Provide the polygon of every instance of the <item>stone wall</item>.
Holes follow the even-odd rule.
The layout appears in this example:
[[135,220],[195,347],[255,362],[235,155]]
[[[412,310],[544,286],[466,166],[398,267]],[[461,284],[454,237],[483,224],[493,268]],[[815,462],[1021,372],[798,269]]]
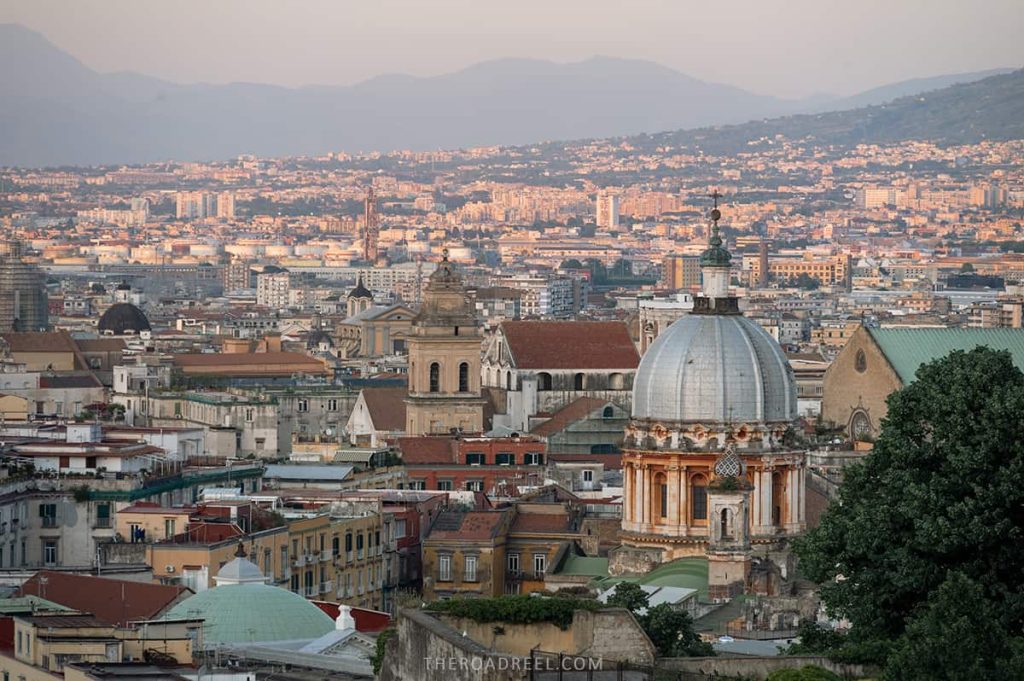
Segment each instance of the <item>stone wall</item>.
[[456,631],[466,633],[466,637],[494,651],[517,656],[529,656],[532,650],[591,657],[642,664],[652,664],[655,656],[655,648],[635,619],[626,609],[609,608],[598,611],[579,610],[574,613],[572,625],[564,630],[551,623],[517,624],[494,622],[482,623],[464,618],[446,617],[441,619]]
[[570,629],[562,630],[551,624],[516,625],[505,623],[480,623],[459,618],[447,618],[443,621],[418,609],[401,609],[396,622],[397,635],[388,642],[383,667],[379,677],[380,681],[481,681],[525,681],[530,678],[529,658],[532,649],[596,658],[608,661],[626,661],[646,665],[654,664],[655,649],[632,615],[624,609],[611,608],[600,611],[577,611]]
[[765,681],[772,672],[782,669],[795,669],[810,665],[821,667],[849,679],[860,678],[869,672],[863,665],[840,664],[823,657],[813,656],[794,656],[752,657],[715,657],[661,658],[658,665],[661,669],[681,671],[690,674],[704,674],[710,678],[717,677],[744,678],[753,681]]
[[383,666],[378,677],[380,681],[471,681],[483,679],[490,681],[527,681],[531,674],[524,666],[522,658],[493,652],[433,617],[419,610],[407,609],[400,612],[397,618],[396,635],[388,641]]

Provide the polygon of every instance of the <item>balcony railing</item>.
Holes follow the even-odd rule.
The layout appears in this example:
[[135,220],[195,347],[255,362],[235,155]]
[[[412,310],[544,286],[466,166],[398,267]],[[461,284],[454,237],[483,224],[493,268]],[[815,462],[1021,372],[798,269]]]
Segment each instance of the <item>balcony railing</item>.
[[334,555],[332,550],[325,550],[320,553],[319,558],[321,562],[329,562],[333,559]]
[[334,584],[333,580],[330,580],[320,583],[320,594],[328,594],[332,592],[334,588]]

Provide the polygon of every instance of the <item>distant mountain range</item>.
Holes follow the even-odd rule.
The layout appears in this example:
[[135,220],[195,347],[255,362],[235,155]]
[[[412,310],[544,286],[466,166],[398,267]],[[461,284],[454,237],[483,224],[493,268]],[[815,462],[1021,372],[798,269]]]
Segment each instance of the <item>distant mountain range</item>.
[[181,85],[134,73],[98,74],[35,32],[18,25],[0,24],[0,165],[43,166],[224,159],[248,152],[265,156],[318,155],[331,151],[454,148],[482,145],[528,144],[548,140],[613,137],[647,132],[719,126],[766,118],[876,104],[899,95],[916,94],[957,82],[977,81],[992,72],[905,81],[849,98],[817,97],[797,101],[753,94],[732,86],[702,81],[651,62],[600,57],[569,64],[523,59],[505,59],[481,63],[451,74],[425,78],[397,75],[381,76],[352,86],[291,88],[249,83]]
[[918,93],[881,104],[844,111],[789,116],[734,125],[675,131],[632,137],[634,146],[651,148],[667,144],[694,147],[707,152],[725,154],[748,149],[751,143],[768,144],[779,135],[791,140],[810,139],[825,145],[851,145],[865,143],[888,143],[906,140],[927,140],[944,144],[972,144],[987,140],[1024,139],[1024,69],[987,77],[978,81],[952,85],[939,90]]

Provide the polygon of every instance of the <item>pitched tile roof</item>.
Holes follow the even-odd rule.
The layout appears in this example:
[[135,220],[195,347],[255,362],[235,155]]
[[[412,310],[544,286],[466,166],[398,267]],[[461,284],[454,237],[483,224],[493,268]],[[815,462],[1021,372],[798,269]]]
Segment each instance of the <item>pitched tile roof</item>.
[[503,521],[509,511],[505,509],[493,511],[472,511],[468,512],[450,511],[445,511],[438,515],[430,531],[428,539],[455,539],[467,541],[478,541],[491,539],[497,536],[501,530]]
[[11,352],[47,353],[52,352],[75,352],[77,348],[71,336],[65,332],[9,332],[2,335],[4,339],[8,344]]
[[80,349],[84,352],[114,352],[126,350],[127,345],[124,339],[120,338],[99,338],[97,339],[77,339],[76,341]]
[[517,369],[635,369],[639,362],[639,356],[625,323],[615,321],[603,322],[575,321],[506,321],[500,325]]
[[571,532],[571,525],[569,516],[566,512],[554,513],[525,513],[519,512],[513,522],[511,531],[527,533],[562,533]]
[[79,611],[90,613],[107,623],[124,625],[133,620],[154,619],[192,591],[184,587],[112,579],[44,570],[37,573],[24,583],[18,592],[18,596],[35,595]]
[[314,374],[327,373],[323,363],[302,353],[288,352],[267,352],[265,353],[186,353],[173,355],[173,364],[187,373],[206,374],[229,374],[233,375],[244,374],[262,375],[285,374],[300,372]]
[[102,384],[93,373],[88,374],[62,375],[49,376],[45,375],[41,375],[39,379],[39,384],[40,388],[61,388],[65,389],[74,388],[103,388]]
[[585,419],[592,413],[607,406],[610,401],[587,397],[581,397],[568,404],[560,410],[556,412],[547,420],[532,429],[531,433],[538,436],[545,437],[561,432],[571,424]]
[[403,463],[408,464],[450,464],[457,463],[457,441],[451,437],[423,436],[403,437],[398,439],[398,447],[401,452]]
[[408,394],[408,387],[368,387],[362,389],[362,395],[375,430],[382,431],[404,431],[406,416],[406,406],[404,400]]

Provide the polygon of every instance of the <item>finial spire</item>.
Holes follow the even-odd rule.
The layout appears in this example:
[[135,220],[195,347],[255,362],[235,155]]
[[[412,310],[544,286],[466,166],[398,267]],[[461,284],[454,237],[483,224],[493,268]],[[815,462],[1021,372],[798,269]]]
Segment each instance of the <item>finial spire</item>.
[[449,260],[449,249],[445,246],[442,251],[442,262],[448,262]]
[[245,558],[247,554],[244,547],[244,543],[240,540],[238,546],[234,555],[239,558]]

